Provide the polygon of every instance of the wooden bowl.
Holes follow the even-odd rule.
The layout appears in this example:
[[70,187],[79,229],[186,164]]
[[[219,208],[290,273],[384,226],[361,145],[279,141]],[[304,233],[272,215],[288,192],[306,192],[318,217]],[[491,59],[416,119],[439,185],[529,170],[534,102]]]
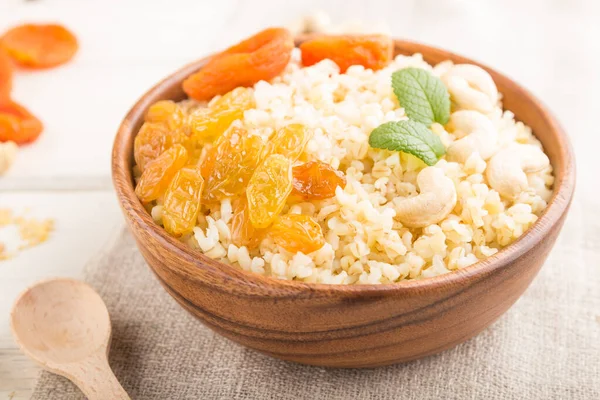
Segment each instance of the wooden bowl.
[[[538,272],[554,243],[563,223],[573,194],[575,179],[574,158],[566,134],[545,107],[527,91],[505,76],[486,67],[504,96],[504,106],[515,113],[516,117],[531,127],[543,144],[554,168],[556,180],[553,197],[544,213],[532,227],[516,241],[489,258],[463,269],[437,277],[394,284],[341,286],[278,280],[246,272],[211,259],[170,237],[160,226],[156,225],[135,196],[132,176],[134,139],[149,105],[161,99],[181,100],[185,97],[180,85],[183,79],[204,65],[204,58],[179,70],[148,91],[133,107],[120,126],[115,140],[112,159],[113,182],[124,214],[142,254],[166,291],[183,307],[213,330],[234,341],[277,358],[308,364],[333,367],[372,367],[407,361],[437,353],[463,342],[477,334],[497,319],[519,298]],[[395,40],[396,54],[422,53],[427,62],[434,64],[448,59],[458,63],[481,64],[447,51],[407,41]]]

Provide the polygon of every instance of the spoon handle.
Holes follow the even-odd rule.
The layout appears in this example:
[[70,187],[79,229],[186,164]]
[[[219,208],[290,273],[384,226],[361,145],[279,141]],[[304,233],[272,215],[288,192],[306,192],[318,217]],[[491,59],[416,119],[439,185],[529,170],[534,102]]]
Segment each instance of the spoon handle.
[[76,384],[89,400],[130,400],[130,398],[119,382],[111,369],[106,356],[105,352],[101,352],[87,358],[81,362],[70,367],[67,376],[72,382]]

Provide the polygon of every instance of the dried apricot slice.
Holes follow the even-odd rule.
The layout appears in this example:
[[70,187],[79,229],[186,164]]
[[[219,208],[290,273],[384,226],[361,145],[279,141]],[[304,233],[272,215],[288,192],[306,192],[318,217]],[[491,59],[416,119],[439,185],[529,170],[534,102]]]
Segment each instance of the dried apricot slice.
[[179,236],[191,232],[196,223],[197,216],[200,210],[200,201],[204,183],[199,166],[188,166],[179,170],[172,180],[164,196],[163,211],[162,219],[165,230],[172,235]]
[[242,196],[234,200],[232,207],[233,214],[231,222],[231,242],[237,246],[246,246],[252,248],[257,246],[265,235],[265,229],[258,229],[253,226],[250,220],[248,205],[246,196]]
[[247,184],[256,168],[261,162],[265,144],[262,138],[257,135],[251,135],[246,129],[235,126],[229,129],[223,136],[223,139],[217,141],[214,156],[214,164],[207,178],[203,197],[203,201],[210,202],[228,197],[233,197],[243,193],[246,189]]
[[40,120],[30,113],[26,108],[11,100],[8,100],[0,102],[0,142],[9,141],[13,141],[18,144],[22,144],[34,141],[40,135],[43,130],[43,126]]
[[7,53],[1,46],[0,48],[0,103],[3,103],[10,99],[10,95],[12,90],[13,68],[12,62]]
[[313,65],[324,59],[329,59],[335,62],[340,68],[340,72],[343,73],[352,65],[360,65],[370,69],[377,70],[382,68],[389,64],[393,56],[393,41],[389,36],[383,35],[322,35],[303,42],[300,47],[303,65],[308,66]]
[[51,24],[25,24],[13,28],[7,31],[0,39],[0,43],[14,60],[18,63],[22,65],[34,68],[47,68],[57,66],[65,63],[73,57],[78,49],[78,43],[74,34],[61,25]]
[[297,160],[303,152],[308,142],[312,137],[312,130],[301,124],[289,124],[277,130],[269,141],[267,151],[270,154],[280,154],[286,156],[293,162]]
[[247,197],[250,217],[250,221],[255,228],[265,228],[269,226],[281,211],[292,189],[292,162],[287,158],[278,154],[273,154],[268,157],[256,170],[249,181],[246,193]]
[[294,197],[299,197],[304,200],[319,200],[334,197],[336,188],[339,186],[343,188],[346,183],[346,179],[342,172],[335,169],[328,164],[320,161],[313,161],[293,167],[293,189],[292,193]]
[[142,174],[135,189],[135,193],[140,200],[145,203],[155,200],[159,197],[164,194],[175,174],[186,164],[188,157],[187,151],[181,144],[175,144],[147,165]]
[[180,144],[187,148],[185,149],[191,152],[191,145],[187,136],[178,130],[170,130],[167,125],[160,123],[151,123],[147,122],[143,124],[134,141],[134,160],[143,172],[147,164],[158,157],[165,151],[176,144]]
[[308,216],[295,214],[286,214],[278,217],[269,230],[269,234],[273,239],[276,244],[293,253],[300,252],[308,254],[321,248],[325,243],[324,237],[320,226],[315,220]]
[[210,108],[200,108],[196,110],[191,114],[190,119],[191,134],[193,139],[202,143],[211,142],[224,133],[234,120],[243,118],[244,111],[255,107],[255,102],[252,89],[240,87],[233,90],[227,93],[215,101]]
[[228,92],[239,86],[251,86],[261,80],[270,80],[280,74],[289,62],[294,45],[293,37],[287,29],[281,28],[268,28],[212,57],[200,70],[187,78],[183,83],[183,89],[188,96],[200,101],[210,99],[216,95]]

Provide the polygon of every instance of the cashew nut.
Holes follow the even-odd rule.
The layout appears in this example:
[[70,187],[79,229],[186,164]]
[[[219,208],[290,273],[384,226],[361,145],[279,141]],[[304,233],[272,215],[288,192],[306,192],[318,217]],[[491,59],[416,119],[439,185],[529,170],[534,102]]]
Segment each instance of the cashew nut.
[[511,199],[515,198],[528,187],[527,173],[537,172],[546,168],[549,164],[549,159],[540,148],[533,145],[525,144],[513,144],[504,148],[494,155],[488,163],[486,173],[490,186],[503,196]]
[[497,132],[491,121],[485,116],[477,111],[465,110],[461,110],[455,112],[451,115],[449,125],[453,128],[456,135],[462,137],[451,144],[447,151],[447,160],[464,163],[473,152],[478,152],[481,157],[485,160],[491,157],[496,149],[497,139]]
[[16,157],[17,151],[17,146],[15,142],[10,141],[3,143],[0,142],[0,175],[4,174],[10,167],[14,161]]
[[445,175],[441,169],[434,167],[427,167],[420,171],[417,177],[417,182],[420,192],[417,196],[395,200],[396,218],[403,224],[408,227],[425,227],[443,220],[452,210],[456,204],[457,200],[456,190],[453,181]]
[[462,109],[468,109],[488,113],[492,111],[496,105],[498,100],[498,92],[495,84],[491,76],[483,69],[477,66],[469,64],[458,64],[449,69],[441,78],[447,87],[453,101]]

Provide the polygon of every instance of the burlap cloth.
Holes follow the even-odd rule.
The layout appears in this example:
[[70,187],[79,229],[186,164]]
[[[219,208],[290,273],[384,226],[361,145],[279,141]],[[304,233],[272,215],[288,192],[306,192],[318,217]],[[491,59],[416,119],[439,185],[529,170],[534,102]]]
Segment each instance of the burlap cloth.
[[[345,370],[311,367],[280,361],[242,347],[215,334],[182,309],[164,292],[138,252],[130,235],[125,230],[87,269],[86,278],[99,292],[108,306],[113,324],[113,339],[109,363],[132,399],[466,399],[600,399],[600,270],[597,257],[600,237],[600,225],[585,220],[600,215],[600,206],[575,200],[564,230],[546,264],[532,285],[512,309],[491,327],[475,338],[442,354],[402,365],[368,370]],[[77,389],[65,379],[48,373],[42,373],[32,398],[41,400],[85,398]]]

